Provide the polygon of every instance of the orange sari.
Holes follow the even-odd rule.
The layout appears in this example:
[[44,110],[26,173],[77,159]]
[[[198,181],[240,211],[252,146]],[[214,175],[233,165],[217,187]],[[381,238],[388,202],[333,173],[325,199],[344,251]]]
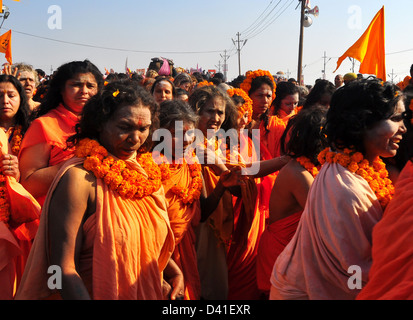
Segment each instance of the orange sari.
[[[23,153],[25,149],[38,144],[46,143],[52,146],[49,162],[49,166],[56,165],[72,157],[74,153],[74,149],[66,149],[66,141],[71,135],[75,134],[75,126],[79,120],[78,116],[68,110],[61,103],[57,108],[52,110],[46,114],[34,120],[27,131],[24,137],[19,154],[19,159]],[[35,199],[42,205],[43,205],[46,195],[44,195]]]
[[[20,282],[31,246],[31,242],[37,232],[38,224],[38,219],[40,215],[40,206],[27,190],[13,178],[0,173],[1,181],[0,183],[4,185],[7,191],[5,195],[7,199],[7,203],[2,203],[2,206],[9,206],[8,210],[10,214],[8,221],[0,221],[0,300],[12,300]],[[0,136],[1,154],[8,154],[12,153],[10,145],[8,143],[8,138],[4,132],[0,129]]]
[[[123,199],[100,179],[97,179],[96,194],[96,211],[83,225],[83,238],[82,251],[79,263],[79,273],[94,300],[148,300],[163,299],[162,287],[163,271],[174,249],[174,240],[166,210],[167,205],[162,187],[149,196],[137,200]],[[48,213],[51,197],[62,176],[69,168],[83,163],[84,159],[74,157],[66,162],[57,175],[48,193],[42,212],[38,234],[34,242],[20,287],[16,295],[16,299],[45,299],[58,292],[48,288],[48,279],[51,275],[47,272],[50,265],[48,247]],[[134,160],[126,161],[127,167],[145,174],[141,166]]]
[[185,284],[184,300],[199,300],[201,294],[200,281],[198,271],[197,260],[195,246],[196,241],[194,228],[199,225],[200,217],[200,204],[199,200],[195,200],[192,204],[184,204],[179,198],[171,189],[174,185],[183,186],[189,186],[191,182],[191,173],[186,163],[179,166],[170,166],[171,177],[167,180],[163,182],[166,199],[168,203],[168,209],[167,209],[171,227],[175,237],[175,248],[172,257],[183,272]]
[[[260,293],[257,286],[255,269],[258,245],[261,235],[265,228],[265,214],[260,209],[260,195],[262,190],[261,179],[250,179],[241,187],[242,197],[233,197],[234,213],[234,227],[230,245],[227,256],[228,272],[228,283],[229,287],[228,294],[228,299],[233,300],[254,300],[259,299]],[[259,160],[259,159],[251,139],[248,136],[240,135],[240,154],[243,159],[249,159],[251,163]]]
[[361,291],[357,297],[358,300],[413,300],[413,266],[412,259],[413,251],[412,246],[413,228],[413,207],[412,203],[413,195],[413,165],[412,161],[408,161],[401,173],[395,186],[395,194],[384,212],[383,219],[379,221],[373,230],[372,261],[372,265],[368,275],[368,280],[366,285]]

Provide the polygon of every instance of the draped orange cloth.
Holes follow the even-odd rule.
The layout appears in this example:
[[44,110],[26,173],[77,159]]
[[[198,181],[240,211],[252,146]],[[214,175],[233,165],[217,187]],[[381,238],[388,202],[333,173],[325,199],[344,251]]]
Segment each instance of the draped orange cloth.
[[[52,146],[49,162],[49,166],[56,165],[72,157],[74,153],[74,149],[66,149],[66,141],[71,135],[75,134],[75,126],[79,120],[78,116],[73,113],[60,104],[57,108],[50,111],[46,114],[34,120],[27,131],[22,142],[19,157],[19,159],[26,149],[37,144],[45,143]],[[37,198],[37,200],[42,206],[45,199],[46,195]]]
[[413,300],[413,250],[412,246],[413,232],[413,165],[412,161],[408,161],[401,173],[395,185],[395,194],[385,211],[382,220],[378,222],[373,231],[372,240],[373,244],[372,249],[372,265],[368,277],[368,281],[357,297],[360,300]]
[[271,286],[270,279],[274,264],[278,256],[290,241],[295,233],[303,211],[300,211],[270,224],[263,233],[261,237],[258,249],[257,264],[256,273],[257,271],[257,281],[259,289],[269,293]]
[[[10,221],[7,226],[4,222],[0,221],[0,300],[9,300],[13,299],[16,289],[19,285],[31,246],[31,241],[35,236],[38,226],[38,221],[40,214],[40,206],[27,190],[12,177],[5,175],[5,181],[0,183],[5,183],[9,207],[10,217]],[[0,129],[0,134],[1,154],[11,154],[11,148],[8,143],[8,138],[4,132]]]
[[[138,200],[123,199],[100,179],[97,179],[96,192],[96,211],[83,225],[84,238],[78,271],[94,300],[148,300],[163,299],[162,288],[162,273],[170,258],[174,249],[174,237],[170,227],[166,209],[167,205],[163,187],[151,195]],[[47,272],[49,266],[48,235],[48,214],[51,197],[64,173],[72,167],[83,163],[83,159],[75,157],[66,162],[60,170],[52,184],[43,207],[38,234],[35,239],[16,299],[46,299],[56,292],[48,288],[48,280],[50,276]],[[134,160],[126,161],[127,167],[145,174],[141,166]]]
[[189,187],[192,180],[189,167],[186,163],[179,166],[170,166],[171,176],[169,179],[163,182],[166,199],[168,203],[168,214],[171,227],[175,237],[175,248],[172,257],[183,272],[185,284],[184,300],[196,300],[200,299],[201,292],[196,253],[195,246],[196,241],[194,228],[199,224],[201,214],[200,204],[199,200],[195,200],[192,204],[184,204],[176,194],[170,189],[176,185],[183,187]]
[[[257,183],[251,178],[245,182],[246,184],[241,186],[242,197],[233,197],[234,213],[234,228],[230,246],[227,254],[228,274],[228,300],[254,300],[259,299],[260,295],[256,282],[256,273],[255,271],[257,250],[261,235],[265,228],[265,214],[260,211],[260,197],[261,185]],[[249,159],[253,162],[259,160],[259,156],[256,152],[254,145],[249,137],[244,135],[240,135],[240,148],[239,152],[243,159]],[[262,179],[255,179],[259,182]]]
[[[286,127],[286,121],[285,121],[277,116],[270,116],[268,125],[266,130],[262,121],[260,127],[260,148],[261,160],[269,160],[281,156],[281,146],[280,141]],[[260,200],[262,210],[265,212],[267,219],[269,215],[269,203],[271,191],[278,172],[273,173],[268,175],[262,179],[261,183],[263,190],[260,194],[261,199]]]

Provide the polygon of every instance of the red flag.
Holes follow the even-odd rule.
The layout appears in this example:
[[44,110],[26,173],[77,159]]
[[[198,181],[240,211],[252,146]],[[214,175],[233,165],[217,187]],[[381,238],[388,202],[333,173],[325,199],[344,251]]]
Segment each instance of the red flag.
[[360,73],[369,74],[373,74],[384,81],[386,80],[385,61],[385,30],[384,5],[375,16],[367,29],[359,39],[338,59],[336,71],[339,67],[344,59],[351,57],[361,62],[359,71]]
[[12,64],[12,60],[11,41],[11,30],[8,31],[0,36],[0,52],[5,53],[5,57],[9,64]]

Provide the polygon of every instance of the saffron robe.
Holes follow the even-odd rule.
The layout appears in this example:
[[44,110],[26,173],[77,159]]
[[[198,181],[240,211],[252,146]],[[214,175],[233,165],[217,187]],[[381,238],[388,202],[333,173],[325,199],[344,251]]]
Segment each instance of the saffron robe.
[[348,285],[353,272],[349,271],[349,267],[354,265],[359,266],[362,285],[366,284],[371,264],[372,229],[382,217],[383,210],[375,194],[365,179],[338,164],[325,163],[310,188],[306,204],[295,235],[290,242],[276,260],[270,280],[272,285],[269,299],[284,299],[347,300],[354,299],[361,290]]
[[[5,176],[5,185],[7,189],[7,196],[9,205],[10,221],[9,226],[0,220],[0,300],[11,300],[14,296],[21,279],[29,252],[31,247],[31,243],[34,238],[38,228],[38,221],[40,214],[41,207],[26,189],[12,177]],[[9,149],[8,138],[4,132],[0,129],[1,154],[12,154],[11,150]]]
[[170,166],[171,176],[168,180],[163,182],[166,198],[168,205],[167,209],[171,227],[175,238],[175,249],[172,256],[173,260],[177,263],[184,275],[185,287],[184,300],[199,300],[201,292],[200,282],[197,263],[197,259],[195,247],[196,240],[194,228],[198,226],[201,214],[200,203],[199,199],[190,204],[184,204],[176,194],[170,189],[175,185],[188,188],[192,180],[190,170],[188,164],[184,164],[177,167]]
[[[163,299],[162,286],[162,273],[174,249],[174,237],[170,227],[166,209],[167,205],[163,187],[149,196],[137,200],[123,199],[100,179],[96,179],[96,212],[87,219],[83,226],[83,241],[79,264],[79,273],[94,300],[152,300]],[[84,159],[74,157],[66,162],[58,173],[49,190],[42,211],[39,230],[34,242],[16,299],[44,299],[49,298],[56,292],[48,287],[48,279],[51,275],[47,273],[50,264],[48,246],[48,214],[51,197],[61,178],[69,168],[83,163]],[[126,166],[146,175],[146,173],[135,160],[128,160]]]
[[[75,127],[79,120],[78,116],[73,113],[60,104],[58,107],[50,111],[46,114],[34,120],[27,131],[22,142],[19,154],[19,159],[23,153],[25,149],[38,144],[46,143],[52,147],[48,166],[54,166],[70,158],[74,155],[74,148],[66,149],[66,140],[75,133]],[[36,199],[42,205],[43,205],[46,195],[42,195]]]
[[[250,178],[241,188],[242,196],[238,197],[233,196],[234,223],[234,227],[230,245],[227,255],[228,275],[228,300],[256,300],[260,298],[260,293],[257,286],[256,279],[256,259],[259,240],[265,228],[266,217],[263,211],[261,211],[261,204],[260,200],[262,190],[261,179],[254,179]],[[247,159],[251,162],[259,161],[259,157],[250,138],[245,135],[240,135],[240,148],[239,152],[243,162]]]
[[395,195],[386,208],[382,220],[373,228],[372,266],[369,273],[369,278],[367,284],[356,298],[362,300],[413,300],[413,283],[412,242],[413,232],[412,228],[413,224],[413,165],[412,160],[408,161],[400,174],[395,186]]
[[269,293],[271,286],[270,279],[274,264],[277,258],[291,240],[297,229],[302,214],[302,210],[289,216],[274,222],[266,228],[261,237],[258,249],[256,273],[257,275],[257,280],[258,288],[263,291]]

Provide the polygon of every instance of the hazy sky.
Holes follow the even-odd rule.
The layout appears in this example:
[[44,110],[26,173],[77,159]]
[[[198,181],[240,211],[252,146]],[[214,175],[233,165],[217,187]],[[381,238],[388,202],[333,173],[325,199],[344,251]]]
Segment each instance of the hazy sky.
[[[234,79],[239,73],[237,52],[233,40],[237,40],[238,32],[242,41],[241,60],[241,73],[251,70],[264,69],[274,74],[280,70],[292,77],[297,78],[300,9],[298,0],[213,0],[205,1],[191,0],[158,1],[124,0],[113,1],[103,0],[24,0],[19,1],[3,0],[3,4],[9,8],[10,16],[3,23],[1,34],[12,28],[12,40],[13,62],[26,62],[49,73],[63,63],[74,60],[89,59],[104,72],[105,68],[124,72],[126,59],[131,70],[147,68],[152,57],[165,57],[173,60],[177,67],[189,68],[198,66],[204,69],[223,69],[224,55],[228,56],[228,80]],[[413,0],[407,0],[311,0],[311,7],[318,6],[320,13],[310,28],[305,28],[304,36],[303,75],[306,84],[313,84],[316,79],[321,77],[325,62],[326,78],[332,82],[337,60],[363,33],[377,12],[385,5],[386,41],[386,63],[388,80],[400,81],[408,74],[413,60]],[[352,64],[347,58],[336,73],[344,74],[351,71]],[[0,54],[0,63],[6,62],[4,54]],[[360,63],[355,62],[355,73]]]

